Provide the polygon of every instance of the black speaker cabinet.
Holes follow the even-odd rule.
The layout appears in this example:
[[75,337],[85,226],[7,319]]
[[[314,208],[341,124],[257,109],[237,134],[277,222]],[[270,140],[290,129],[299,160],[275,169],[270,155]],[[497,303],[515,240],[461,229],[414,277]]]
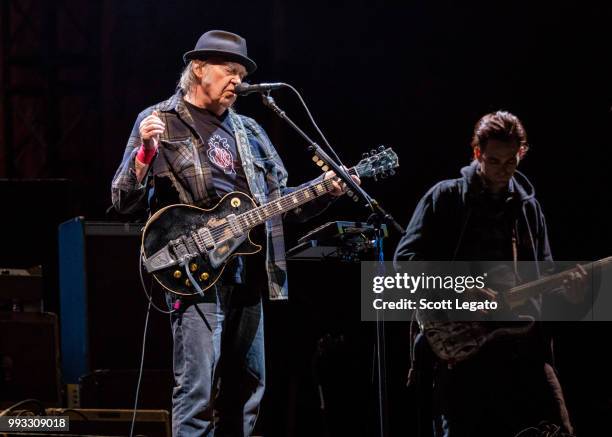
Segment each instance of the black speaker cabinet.
[[[131,224],[85,221],[80,217],[61,224],[59,234],[62,367],[65,383],[76,384],[81,376],[88,374],[97,369],[135,369],[139,366],[147,301],[142,289],[139,277],[139,253],[142,224]],[[169,317],[153,311],[150,317],[145,369],[170,369],[172,364],[171,353],[172,347]],[[154,298],[159,306],[165,306],[162,293],[157,290]]]
[[0,406],[6,407],[18,401],[30,398],[36,399],[47,405],[60,405],[60,385],[58,335],[58,323],[57,316],[51,313],[1,312],[0,317]]

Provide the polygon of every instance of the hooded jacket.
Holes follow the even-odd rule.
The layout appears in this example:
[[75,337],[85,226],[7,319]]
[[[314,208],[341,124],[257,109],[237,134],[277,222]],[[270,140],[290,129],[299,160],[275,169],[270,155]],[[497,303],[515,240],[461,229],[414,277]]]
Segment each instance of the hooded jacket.
[[[406,231],[397,248],[394,257],[394,261],[420,260],[435,261],[459,261],[464,240],[465,232],[470,223],[471,214],[474,206],[482,194],[482,186],[478,180],[479,162],[475,161],[462,169],[460,178],[441,181],[432,187],[418,203]],[[517,238],[517,261],[542,261],[546,264],[553,264],[549,245],[545,220],[540,205],[535,197],[535,190],[525,175],[516,171],[509,183],[510,202],[514,211],[513,217]],[[535,263],[537,276],[541,273]]]

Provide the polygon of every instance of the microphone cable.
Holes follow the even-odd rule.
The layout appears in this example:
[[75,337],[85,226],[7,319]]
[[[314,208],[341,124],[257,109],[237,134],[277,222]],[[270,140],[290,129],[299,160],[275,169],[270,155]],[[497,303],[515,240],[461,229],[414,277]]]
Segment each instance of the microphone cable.
[[285,84],[290,90],[296,94],[306,113],[310,121],[314,127],[316,131],[322,139],[324,143],[331,153],[333,157],[340,166],[344,166],[344,165],[335,151],[331,146],[327,139],[321,130],[318,126],[311,113],[307,105],[301,95],[296,88],[289,84]]

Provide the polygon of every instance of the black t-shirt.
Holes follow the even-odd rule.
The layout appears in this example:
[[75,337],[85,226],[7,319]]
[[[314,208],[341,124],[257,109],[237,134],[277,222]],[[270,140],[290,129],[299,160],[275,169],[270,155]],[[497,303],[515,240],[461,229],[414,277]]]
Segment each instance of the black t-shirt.
[[[194,121],[195,127],[205,146],[206,158],[211,169],[213,186],[219,199],[229,192],[238,191],[251,195],[237,147],[228,112],[218,116],[207,110],[193,105],[186,101],[184,101]],[[260,292],[267,288],[267,279],[265,267],[265,249],[257,254],[246,257],[239,257],[231,261],[224,270],[223,282],[229,284],[245,284],[256,292]],[[258,228],[252,231],[255,242],[264,245],[265,235],[262,225]],[[240,274],[240,281],[235,277],[238,270]]]
[[512,230],[513,218],[512,197],[508,192],[496,194],[484,192],[471,206],[471,216],[465,233],[463,249],[465,258],[494,261],[505,261],[513,259],[512,246]]
[[470,216],[462,238],[461,249],[458,255],[459,259],[489,261],[509,261],[513,260],[512,241],[512,231],[515,218],[515,199],[508,188],[498,193],[492,193],[487,191],[480,176],[475,176],[470,189]]
[[250,191],[238,152],[236,143],[227,110],[220,117],[207,110],[193,105],[185,101],[187,107],[195,123],[195,127],[205,146],[206,157],[210,166],[213,180],[212,180],[216,193],[219,198],[232,191],[240,191],[250,195]]

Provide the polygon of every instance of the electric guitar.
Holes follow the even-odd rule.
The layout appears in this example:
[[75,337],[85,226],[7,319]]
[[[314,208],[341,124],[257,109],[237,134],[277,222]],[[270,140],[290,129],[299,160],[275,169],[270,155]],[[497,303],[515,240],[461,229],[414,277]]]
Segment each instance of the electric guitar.
[[[502,336],[524,334],[532,328],[534,320],[529,317],[519,318],[517,322],[511,322],[503,324],[497,322],[465,321],[447,321],[427,320],[427,312],[417,312],[417,321],[433,352],[441,359],[451,365],[467,359],[477,353],[487,342]],[[513,287],[506,292],[509,310],[512,310],[519,306],[528,298],[547,293],[555,292],[571,274],[576,269],[571,269],[562,272]],[[596,267],[600,269],[612,263],[612,256],[582,266],[590,275]]]
[[[206,209],[184,204],[171,205],[157,211],[147,222],[143,231],[141,251],[145,268],[165,290],[179,295],[188,296],[200,294],[214,285],[231,259],[239,255],[250,255],[261,251],[261,246],[250,240],[250,230],[271,218],[294,209],[333,190],[332,178],[309,185],[260,206],[249,196],[240,192],[232,192],[225,195],[213,209]],[[397,156],[392,149],[381,146],[378,150],[360,161],[357,165],[349,170],[349,174],[364,178],[391,175],[399,165]]]

